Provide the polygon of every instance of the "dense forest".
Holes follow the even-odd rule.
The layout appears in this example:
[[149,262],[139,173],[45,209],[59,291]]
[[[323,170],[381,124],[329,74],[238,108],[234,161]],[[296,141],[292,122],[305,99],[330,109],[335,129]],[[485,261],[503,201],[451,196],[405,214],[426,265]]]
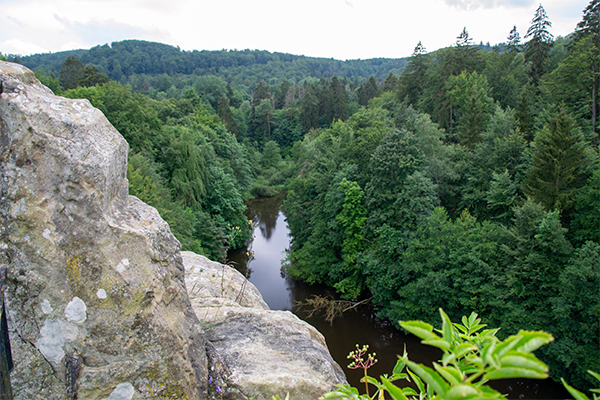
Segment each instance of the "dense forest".
[[152,96],[160,92],[167,92],[172,86],[179,91],[187,84],[191,84],[199,76],[212,75],[221,77],[228,83],[244,89],[248,91],[263,79],[270,85],[280,84],[284,79],[297,83],[307,79],[331,78],[335,75],[344,77],[350,80],[365,79],[372,75],[377,79],[384,79],[390,72],[400,74],[406,65],[407,59],[378,59],[342,61],[331,59],[317,58],[255,50],[183,51],[176,47],[158,43],[135,40],[128,40],[95,47],[89,50],[78,50],[27,56],[18,58],[19,62],[33,70],[44,70],[46,74],[58,76],[65,60],[69,57],[74,57],[84,64],[91,64],[111,79],[131,86],[137,91]]
[[136,41],[122,42],[81,51],[23,57],[17,60],[34,69],[39,79],[58,94],[75,98],[86,98],[101,110],[130,143],[129,171],[130,193],[156,207],[185,248],[225,262],[227,248],[241,247],[250,238],[252,225],[243,215],[245,199],[286,192],[284,207],[294,242],[283,270],[296,279],[330,285],[347,299],[371,298],[380,315],[392,321],[418,319],[435,323],[439,306],[454,320],[475,310],[493,326],[503,327],[499,334],[525,329],[550,331],[556,340],[540,353],[555,379],[562,377],[583,390],[593,385],[586,370],[600,371],[599,337],[600,295],[600,187],[598,110],[600,71],[600,0],[592,0],[571,35],[553,38],[550,21],[540,4],[523,39],[514,27],[505,42],[492,47],[475,45],[466,28],[457,34],[455,45],[429,53],[419,41],[409,60],[375,60],[344,62],[254,51],[184,52],[169,46]]

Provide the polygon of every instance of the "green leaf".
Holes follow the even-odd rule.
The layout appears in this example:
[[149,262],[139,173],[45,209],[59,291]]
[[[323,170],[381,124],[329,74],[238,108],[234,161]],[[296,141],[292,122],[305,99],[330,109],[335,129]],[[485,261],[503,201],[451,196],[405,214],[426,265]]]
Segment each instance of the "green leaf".
[[406,367],[406,362],[403,358],[399,358],[392,372],[394,374],[401,374],[404,369],[405,365]]
[[561,383],[562,381],[563,385],[572,396],[573,396],[574,400],[589,400],[589,398],[583,393],[579,391],[567,384],[565,380],[561,377]]
[[535,355],[528,353],[524,353],[512,351],[500,359],[502,367],[514,367],[523,368],[545,373],[549,371],[547,365],[540,361]]
[[406,388],[402,388],[402,393],[406,396],[418,396],[419,394],[417,391],[410,387],[404,387]]
[[399,323],[402,328],[408,331],[418,337],[424,340],[431,339],[435,339],[439,337],[433,333],[433,326],[429,324],[422,321],[400,321]]
[[371,384],[375,386],[379,386],[379,382],[374,378],[369,376],[366,376],[361,378],[360,382],[363,382],[363,384],[366,380],[366,382]]
[[442,327],[443,339],[450,345],[452,345],[453,341],[453,326],[451,321],[447,314],[441,309],[443,308],[439,308],[439,310],[442,320]]
[[543,345],[549,343],[554,340],[553,336],[547,332],[539,331],[524,331],[522,330],[517,334],[523,338],[519,341],[516,346],[516,350],[528,353],[536,350]]
[[385,377],[381,377],[383,383],[386,389],[392,398],[394,400],[408,400],[406,396],[404,395],[402,390],[388,381]]
[[487,364],[492,366],[495,368],[499,367],[498,366],[498,358],[493,356],[493,354],[497,344],[497,340],[494,336],[494,339],[487,343],[484,348],[482,354],[483,361]]
[[477,389],[472,386],[464,384],[460,384],[452,387],[446,394],[445,399],[451,400],[458,399],[469,399],[474,397],[478,397],[479,393]]
[[413,361],[407,361],[408,367],[413,371],[426,383],[438,394],[443,397],[450,387],[446,381],[434,370],[426,366],[412,362]]
[[448,382],[452,385],[456,385],[462,383],[463,377],[461,372],[456,370],[454,367],[443,367],[436,363],[433,363],[434,367],[439,374]]
[[450,350],[451,346],[451,344],[444,340],[436,336],[436,338],[435,339],[423,340],[422,343],[428,345],[439,348],[446,351]]
[[536,370],[524,368],[516,367],[502,367],[502,368],[489,372],[484,375],[484,379],[493,380],[499,379],[518,378],[543,379],[547,379],[548,375],[547,373],[542,373]]
[[408,372],[411,377],[412,377],[414,382],[417,386],[419,390],[421,393],[425,393],[425,386],[422,380],[416,375],[411,371],[409,370]]
[[477,347],[470,343],[463,343],[456,347],[454,351],[456,358],[460,359],[465,356],[468,352],[477,350]]
[[587,372],[597,379],[600,383],[600,374],[597,373],[593,371],[589,370],[587,370]]
[[455,361],[456,359],[456,355],[453,353],[444,353],[442,357],[442,364],[445,366]]
[[494,352],[497,356],[501,357],[503,356],[514,348],[522,338],[522,336],[518,335],[515,335],[511,336],[506,339],[495,348]]
[[473,355],[467,357],[467,362],[478,367],[478,368],[483,369],[484,365],[483,359],[477,356]]

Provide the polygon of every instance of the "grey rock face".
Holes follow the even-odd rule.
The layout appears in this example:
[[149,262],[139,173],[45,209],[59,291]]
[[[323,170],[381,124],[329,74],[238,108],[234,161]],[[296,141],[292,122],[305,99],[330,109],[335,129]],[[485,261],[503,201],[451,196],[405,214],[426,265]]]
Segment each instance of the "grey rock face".
[[335,384],[347,382],[342,370],[330,356],[323,336],[313,327],[288,311],[270,311],[256,288],[234,269],[189,252],[181,252],[186,272],[186,283],[194,311],[205,327],[206,336],[209,342],[208,355],[212,381],[209,390],[215,395],[218,387],[227,398],[236,399],[270,399],[274,394],[284,398],[288,392],[291,399],[316,399],[325,392],[334,389]]
[[20,65],[0,62],[0,207],[0,264],[7,264],[7,286],[6,297],[15,370],[10,374],[16,399],[44,398],[48,400],[71,398],[90,399],[201,399],[206,388],[207,365],[202,328],[192,310],[186,290],[179,243],[155,210],[128,194],[126,174],[128,145],[102,114],[86,100],[71,100],[55,96],[35,79],[33,73]]

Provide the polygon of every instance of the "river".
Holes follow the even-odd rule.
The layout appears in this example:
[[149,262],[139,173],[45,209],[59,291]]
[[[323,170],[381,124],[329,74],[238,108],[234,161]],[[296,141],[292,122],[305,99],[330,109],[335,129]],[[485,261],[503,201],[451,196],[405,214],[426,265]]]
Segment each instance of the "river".
[[[246,248],[228,252],[228,260],[259,289],[270,308],[274,310],[289,310],[318,329],[324,336],[332,356],[344,370],[350,384],[360,389],[364,394],[364,384],[359,382],[363,371],[347,369],[347,355],[357,345],[369,344],[369,352],[377,352],[378,363],[369,370],[369,375],[375,377],[385,374],[390,374],[397,360],[397,355],[402,353],[405,346],[411,360],[431,365],[432,361],[440,358],[441,352],[434,348],[420,344],[419,339],[411,335],[406,335],[387,322],[376,317],[371,306],[365,305],[345,313],[343,318],[338,318],[330,325],[319,314],[309,318],[306,312],[296,306],[296,302],[304,300],[314,294],[323,295],[335,295],[331,289],[317,285],[308,285],[292,279],[281,272],[281,265],[290,244],[289,230],[283,213],[280,209],[284,196],[278,196],[266,199],[258,199],[247,202],[246,216],[256,224],[253,242]],[[508,395],[510,399],[564,399],[570,396],[559,383],[548,380],[507,380],[493,385],[496,389]]]

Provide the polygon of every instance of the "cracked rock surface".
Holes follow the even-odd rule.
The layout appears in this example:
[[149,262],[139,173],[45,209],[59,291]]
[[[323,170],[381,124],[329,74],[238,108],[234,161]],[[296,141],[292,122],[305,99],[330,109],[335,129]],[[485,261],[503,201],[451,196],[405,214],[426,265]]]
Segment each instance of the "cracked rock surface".
[[[205,257],[189,252],[181,252],[186,272],[186,283],[193,308],[204,327],[207,339],[220,358],[215,361],[208,360],[211,367],[224,368],[221,376],[214,374],[213,382],[220,380],[226,387],[218,386],[231,399],[269,399],[278,394],[283,400],[288,392],[291,399],[318,399],[324,392],[335,389],[334,385],[347,383],[344,373],[330,355],[324,337],[313,327],[290,312],[269,310],[258,290],[237,271],[229,266],[210,261]],[[212,383],[208,389],[216,393],[216,386]]]
[[7,268],[7,288],[5,294],[14,364],[11,380],[15,399],[43,398],[47,400],[74,398],[85,399],[201,399],[206,386],[207,366],[203,331],[191,307],[185,286],[179,243],[154,208],[129,195],[126,176],[128,144],[103,115],[86,100],[73,100],[56,96],[39,82],[31,71],[20,65],[0,61],[0,206],[0,263]]

